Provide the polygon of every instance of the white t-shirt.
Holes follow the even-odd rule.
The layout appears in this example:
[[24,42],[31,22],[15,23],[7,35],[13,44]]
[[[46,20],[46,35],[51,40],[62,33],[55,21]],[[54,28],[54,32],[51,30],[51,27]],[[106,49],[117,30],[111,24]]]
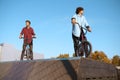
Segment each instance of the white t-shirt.
[[[75,18],[77,23],[81,24],[80,25],[80,26],[85,27],[89,25],[86,20],[84,16],[83,15],[81,16],[77,14],[75,15],[71,18]],[[77,25],[79,24],[75,24],[74,26],[73,24],[72,31],[73,35],[77,37],[81,37],[80,36],[81,31],[79,26]]]

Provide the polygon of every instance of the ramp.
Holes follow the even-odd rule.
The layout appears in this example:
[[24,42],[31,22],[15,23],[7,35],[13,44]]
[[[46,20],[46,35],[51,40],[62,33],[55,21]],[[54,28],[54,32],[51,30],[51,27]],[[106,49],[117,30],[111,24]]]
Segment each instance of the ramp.
[[118,80],[117,72],[116,68],[112,65],[100,62],[95,61],[93,60],[81,58],[70,58],[68,59],[49,59],[43,60],[25,61],[21,61],[5,62],[1,62],[0,65],[0,80]]

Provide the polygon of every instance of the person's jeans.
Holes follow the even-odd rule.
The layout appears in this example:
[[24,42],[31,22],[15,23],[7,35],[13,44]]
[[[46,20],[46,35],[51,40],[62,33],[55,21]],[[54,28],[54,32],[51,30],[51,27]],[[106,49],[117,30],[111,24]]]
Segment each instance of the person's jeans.
[[72,33],[73,43],[74,41],[74,45],[75,57],[76,55],[76,58],[79,53],[79,47],[78,49],[79,43],[79,39],[81,38],[74,36]]
[[33,42],[32,42],[29,44],[24,42],[23,45],[23,47],[21,55],[21,60],[23,60],[24,55],[26,48],[26,47],[28,44],[30,48],[31,58],[33,61]]

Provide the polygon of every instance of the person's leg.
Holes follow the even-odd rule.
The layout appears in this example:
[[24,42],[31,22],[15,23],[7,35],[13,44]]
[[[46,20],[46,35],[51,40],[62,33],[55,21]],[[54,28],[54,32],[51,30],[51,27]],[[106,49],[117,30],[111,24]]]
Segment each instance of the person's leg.
[[23,47],[21,55],[21,60],[23,60],[25,50],[27,45],[24,43],[23,42]]
[[30,49],[30,51],[31,57],[30,55],[32,61],[33,59],[33,43],[32,41],[29,45]]
[[78,47],[79,45],[79,38],[74,36],[72,33],[73,43],[74,41],[74,48],[76,58],[79,53]]

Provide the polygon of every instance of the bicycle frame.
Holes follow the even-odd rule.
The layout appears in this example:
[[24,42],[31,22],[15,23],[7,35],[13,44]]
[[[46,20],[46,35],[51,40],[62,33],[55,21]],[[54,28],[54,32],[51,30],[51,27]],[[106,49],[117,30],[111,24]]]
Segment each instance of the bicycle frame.
[[[82,41],[87,40],[86,36],[84,35],[86,35],[88,30],[86,30],[88,29],[81,26],[79,25],[81,24],[77,23],[81,31],[80,40]],[[85,33],[84,31],[85,29]]]
[[87,32],[87,30],[85,34],[83,30],[84,29],[81,29],[81,33],[80,37],[81,41],[87,40],[86,36],[85,36]]
[[[84,35],[86,35],[88,30],[86,30],[88,29],[81,26],[79,25],[81,24],[77,23],[80,29],[81,29],[81,33]],[[85,33],[84,31],[85,29]]]

